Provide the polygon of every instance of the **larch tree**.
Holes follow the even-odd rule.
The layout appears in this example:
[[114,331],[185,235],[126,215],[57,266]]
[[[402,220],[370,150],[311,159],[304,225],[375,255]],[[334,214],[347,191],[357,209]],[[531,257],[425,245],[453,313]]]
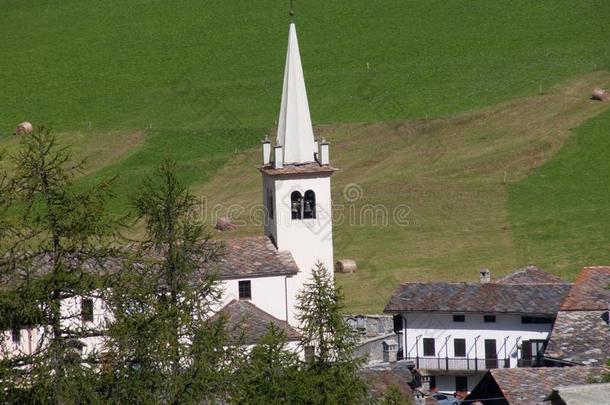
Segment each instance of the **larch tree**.
[[[111,196],[109,182],[104,181],[83,190],[75,187],[74,180],[83,167],[83,162],[74,163],[68,150],[59,146],[55,137],[48,129],[40,128],[33,133],[22,138],[20,149],[12,158],[11,176],[2,182],[0,204],[5,215],[2,222],[0,265],[1,286],[0,307],[3,330],[13,330],[13,339],[3,339],[0,348],[0,401],[4,403],[89,403],[97,401],[93,371],[98,360],[94,348],[83,356],[83,341],[97,336],[100,332],[92,323],[83,321],[81,311],[81,297],[94,297],[100,285],[106,258],[111,255],[114,233],[113,222],[106,212],[106,203]],[[24,329],[30,341],[26,343],[21,342]]]
[[362,403],[366,400],[367,394],[366,386],[358,372],[363,361],[354,355],[357,340],[355,332],[345,321],[342,314],[343,302],[343,295],[342,290],[334,285],[333,277],[323,264],[317,263],[312,272],[312,279],[299,294],[297,308],[302,338],[303,349],[313,349],[313,357],[306,363],[304,371],[306,376],[302,378],[309,392],[306,394],[312,403],[321,404],[349,404]]
[[165,159],[152,176],[146,177],[141,189],[132,200],[135,218],[145,226],[145,239],[130,246],[131,259],[115,277],[107,292],[106,299],[113,313],[108,335],[103,381],[106,400],[117,403],[132,401],[146,403],[152,402],[168,404],[213,402],[226,395],[230,386],[228,376],[232,373],[233,357],[222,317],[212,319],[211,315],[219,302],[221,291],[214,271],[221,246],[210,239],[203,226],[192,220],[192,215],[198,207],[197,201],[177,177],[175,163]]

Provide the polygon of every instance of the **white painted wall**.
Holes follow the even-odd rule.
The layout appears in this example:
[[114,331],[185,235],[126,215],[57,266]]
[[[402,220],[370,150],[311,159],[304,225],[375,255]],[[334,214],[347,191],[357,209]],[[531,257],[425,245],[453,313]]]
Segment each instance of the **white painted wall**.
[[436,375],[436,387],[437,391],[445,393],[453,394],[456,390],[456,376],[463,376],[467,378],[467,387],[468,391],[472,391],[477,384],[478,384],[485,374],[485,372],[478,372],[476,373],[472,372],[470,373],[466,372],[464,373],[457,373],[450,375]]
[[224,291],[221,302],[221,307],[223,307],[232,300],[239,300],[239,292],[238,287],[239,281],[251,280],[251,298],[250,302],[264,311],[281,320],[287,320],[287,314],[286,287],[291,277],[283,276],[275,276],[273,277],[261,277],[221,280],[221,283]]
[[[467,357],[475,358],[475,349],[479,358],[484,358],[485,354],[484,339],[495,339],[498,351],[498,358],[505,358],[504,346],[506,349],[506,353],[511,359],[511,367],[516,367],[519,353],[515,351],[515,345],[525,340],[547,340],[553,324],[521,324],[521,315],[506,315],[500,314],[496,315],[496,323],[484,323],[483,318],[484,314],[465,314],[465,322],[453,322],[453,314],[417,313],[405,313],[403,327],[405,332],[407,350],[404,355],[416,356],[416,347],[420,357],[423,357],[423,338],[435,338],[435,348],[439,357],[455,357],[453,341],[456,337],[466,339]],[[446,337],[448,344],[445,348]],[[477,335],[481,337],[476,340]]]
[[[552,328],[552,324],[522,324],[520,315],[512,315],[496,314],[496,323],[485,323],[483,316],[492,314],[477,313],[471,314],[465,314],[465,322],[453,322],[453,314],[423,313],[403,313],[403,332],[399,338],[400,347],[406,346],[404,353],[405,357],[414,358],[418,356],[422,358],[456,358],[454,351],[454,339],[465,339],[466,345],[467,358],[474,359],[476,351],[476,358],[485,359],[485,339],[495,339],[496,343],[498,362],[505,358],[510,358],[510,367],[517,367],[518,359],[521,359],[520,342],[527,340],[547,340]],[[429,373],[437,376],[437,383],[441,391],[453,391],[455,387],[455,375],[467,375],[466,373],[455,371],[441,373],[430,368]],[[435,344],[436,356],[423,356],[423,338],[435,338]],[[468,383],[471,390],[480,378],[480,373],[471,373]],[[438,378],[446,374],[447,378]]]
[[[311,280],[311,270],[317,261],[321,261],[332,274],[334,268],[332,236],[332,208],[330,174],[319,174],[284,176],[271,176],[263,175],[263,202],[267,206],[267,192],[271,192],[273,196],[273,218],[268,218],[265,227],[265,234],[272,236],[279,250],[290,251],[300,271],[297,275],[288,280],[289,320],[290,325],[297,326],[295,307],[297,303],[296,298],[303,285]],[[316,197],[316,218],[295,220],[291,219],[291,193],[299,190],[303,196],[306,190],[314,190]]]

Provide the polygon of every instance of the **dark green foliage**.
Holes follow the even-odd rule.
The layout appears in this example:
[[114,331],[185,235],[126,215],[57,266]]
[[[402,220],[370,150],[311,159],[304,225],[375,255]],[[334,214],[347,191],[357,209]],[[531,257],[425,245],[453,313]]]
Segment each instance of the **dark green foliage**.
[[137,219],[143,221],[146,228],[146,240],[133,246],[130,253],[132,257],[115,277],[106,297],[115,319],[108,329],[109,342],[105,380],[105,393],[108,400],[117,403],[128,401],[167,403],[200,403],[202,398],[223,397],[228,386],[226,379],[232,369],[232,349],[228,348],[223,318],[210,320],[208,316],[220,296],[213,265],[217,256],[218,245],[209,239],[202,226],[192,221],[190,216],[197,207],[197,202],[176,176],[175,163],[165,160],[153,175],[146,179],[141,190],[134,198],[133,205]]
[[303,347],[314,347],[314,357],[305,365],[304,378],[308,391],[307,396],[313,403],[328,404],[352,404],[364,401],[366,394],[366,387],[357,372],[362,361],[354,357],[354,353],[356,342],[356,335],[354,331],[344,320],[342,316],[343,294],[340,288],[334,286],[332,275],[322,264],[318,263],[312,271],[312,280],[310,284],[306,284],[298,297],[298,319],[301,325],[302,341]]
[[110,197],[108,182],[102,182],[78,193],[72,189],[74,176],[80,171],[83,163],[71,164],[68,151],[57,146],[55,138],[48,129],[41,128],[23,139],[20,151],[14,157],[15,171],[9,182],[2,183],[1,211],[11,210],[12,215],[3,224],[0,245],[2,249],[0,267],[4,290],[0,302],[2,324],[16,330],[26,327],[35,333],[32,352],[12,353],[12,342],[3,341],[0,356],[0,397],[1,402],[76,403],[95,402],[96,394],[91,383],[93,379],[91,365],[96,363],[95,352],[81,360],[79,340],[94,335],[98,332],[80,321],[80,312],[67,310],[65,303],[80,297],[94,295],[99,282],[97,275],[110,251],[109,244],[113,237],[112,221],[105,214],[105,204]]
[[233,402],[241,404],[271,404],[304,403],[306,399],[302,395],[304,381],[300,380],[303,376],[300,368],[301,364],[296,354],[288,348],[285,333],[271,323],[267,333],[263,338],[251,351],[247,359],[247,364],[236,376],[239,387],[233,396]]
[[411,399],[403,393],[397,385],[391,383],[387,388],[383,396],[379,402],[379,405],[411,405],[412,403]]

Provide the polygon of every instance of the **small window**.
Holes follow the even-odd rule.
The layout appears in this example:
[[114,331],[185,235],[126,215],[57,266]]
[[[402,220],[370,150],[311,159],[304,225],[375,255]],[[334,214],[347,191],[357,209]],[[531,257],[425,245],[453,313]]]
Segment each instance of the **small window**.
[[303,215],[303,219],[316,219],[316,199],[315,194],[311,189],[305,192],[304,198]]
[[456,376],[455,379],[455,391],[458,392],[463,392],[468,391],[468,380],[467,376]]
[[315,348],[312,346],[306,346],[304,349],[304,356],[305,360],[307,363],[311,363],[314,361],[315,357]]
[[393,329],[395,333],[402,333],[403,329],[403,317],[401,314],[397,314],[393,316]]
[[466,343],[465,339],[454,339],[454,356],[457,357],[466,357]]
[[496,316],[494,315],[484,315],[484,322],[487,323],[495,323],[496,321]]
[[301,193],[298,191],[293,191],[291,194],[291,218],[294,219],[302,219],[303,215],[303,199]]
[[12,329],[12,339],[13,343],[17,345],[21,343],[21,329],[17,327],[16,327]]
[[239,281],[238,285],[239,293],[239,299],[251,300],[251,281],[249,280],[242,280],[244,281]]
[[94,312],[93,300],[88,298],[81,300],[81,311],[82,321],[85,322],[92,322],[94,317],[93,311]]
[[526,316],[522,316],[521,319],[522,324],[551,324],[553,321],[553,319],[548,317],[540,317]]
[[453,317],[453,322],[465,322],[465,315],[461,314],[454,314]]
[[435,346],[435,339],[433,338],[424,338],[423,341],[423,346],[424,356],[434,356],[436,355]]
[[272,219],[273,219],[274,215],[273,196],[273,195],[270,189],[267,189],[267,213],[269,218]]

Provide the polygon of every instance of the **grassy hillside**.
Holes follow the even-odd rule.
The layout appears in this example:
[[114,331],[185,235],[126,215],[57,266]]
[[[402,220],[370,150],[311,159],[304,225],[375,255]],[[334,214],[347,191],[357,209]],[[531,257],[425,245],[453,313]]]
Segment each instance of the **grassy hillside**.
[[[603,231],[610,219],[605,210],[608,201],[604,133],[610,118],[605,105],[586,100],[593,86],[610,86],[610,50],[606,43],[610,33],[610,4],[605,0],[454,0],[353,0],[348,3],[318,0],[297,1],[297,24],[312,113],[318,132],[332,141],[332,159],[342,170],[334,176],[334,201],[342,204],[344,187],[355,182],[363,197],[352,205],[357,211],[367,204],[381,204],[389,210],[404,204],[407,224],[386,226],[336,224],[335,235],[337,257],[354,257],[361,267],[357,275],[338,277],[348,293],[349,311],[379,311],[398,281],[474,278],[481,266],[491,267],[495,275],[532,260],[569,277],[583,263],[603,261],[607,240]],[[81,185],[118,174],[113,212],[124,212],[130,195],[144,174],[166,155],[179,159],[183,179],[205,197],[210,211],[217,202],[226,210],[231,203],[249,208],[260,200],[257,142],[274,127],[279,106],[287,30],[286,2],[272,0],[219,2],[188,0],[103,0],[0,0],[0,149],[14,150],[18,139],[10,134],[21,120],[52,125],[62,142],[73,147],[76,156],[90,158]],[[260,233],[260,227],[247,221],[233,236]],[[569,140],[556,159],[543,166]]]
[[[0,0],[0,133],[10,131],[19,120],[50,123],[59,130],[111,129],[178,128],[270,128],[277,118],[287,31],[287,1],[268,0],[227,2],[190,0],[159,1],[143,0],[63,0]],[[610,32],[610,4],[604,0],[497,0],[493,1],[473,0],[353,0],[348,3],[319,0],[296,1],[298,28],[313,117],[317,123],[357,122],[442,116],[491,104],[520,95],[531,94],[560,80],[597,69],[610,69],[610,51],[606,45]]]
[[583,265],[610,265],[610,161],[607,154],[610,149],[610,112],[605,112],[575,130],[574,134],[555,158],[535,171],[530,177],[509,187],[509,217],[513,230],[515,242],[520,259],[534,261],[568,278],[572,278]]
[[[338,275],[338,283],[345,287],[350,311],[380,311],[398,282],[410,280],[446,280],[459,281],[476,279],[480,268],[489,266],[494,277],[531,262],[527,251],[522,251],[521,237],[510,221],[514,214],[507,204],[507,192],[560,150],[574,128],[607,109],[610,105],[589,100],[591,88],[597,85],[610,86],[610,73],[598,72],[553,88],[544,94],[520,99],[448,118],[385,123],[327,125],[318,127],[316,131],[331,140],[331,159],[340,170],[333,176],[333,203],[343,208],[335,213],[335,257],[357,259],[360,271],[352,275]],[[218,235],[224,237],[261,233],[255,206],[260,203],[260,175],[254,168],[260,161],[260,151],[256,149],[236,157],[199,190],[207,205],[208,219],[212,212],[231,215],[243,222],[239,231]],[[385,227],[379,214],[375,223],[369,215],[360,221],[360,213],[369,205],[381,205],[390,216]],[[399,205],[407,206],[405,221],[396,221],[392,214]],[[560,253],[571,263],[581,253],[568,249]],[[361,191],[361,197],[352,203],[345,195],[355,188]],[[555,251],[541,250],[539,255],[550,261],[557,256]],[[522,211],[528,220],[536,218],[537,213]],[[542,223],[523,230],[526,235]],[[547,200],[541,197],[540,204]]]

